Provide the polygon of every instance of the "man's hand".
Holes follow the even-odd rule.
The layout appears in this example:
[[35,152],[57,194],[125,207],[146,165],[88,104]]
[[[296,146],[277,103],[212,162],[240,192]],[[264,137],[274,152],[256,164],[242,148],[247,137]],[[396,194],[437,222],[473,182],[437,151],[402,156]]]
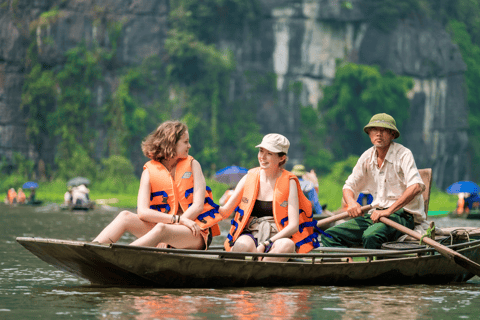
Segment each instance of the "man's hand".
[[387,217],[391,215],[391,213],[387,210],[374,210],[370,216],[371,220],[375,223],[379,222],[380,217]]
[[357,217],[361,216],[364,214],[361,209],[361,207],[359,203],[355,201],[350,202],[352,203],[348,203],[347,207],[347,211],[350,217],[354,218]]

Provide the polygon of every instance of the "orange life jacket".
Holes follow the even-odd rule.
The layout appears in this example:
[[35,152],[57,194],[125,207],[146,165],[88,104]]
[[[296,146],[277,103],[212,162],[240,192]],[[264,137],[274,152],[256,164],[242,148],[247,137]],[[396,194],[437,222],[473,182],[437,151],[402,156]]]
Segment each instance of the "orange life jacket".
[[457,203],[457,214],[459,214],[459,215],[463,213],[464,212],[465,202],[464,198],[460,197],[459,198],[459,199]]
[[[276,180],[273,202],[273,215],[278,231],[282,230],[288,223],[288,207],[289,183],[291,179],[295,180],[297,186],[297,190],[299,202],[299,231],[291,237],[295,244],[297,253],[306,253],[319,246],[318,239],[318,234],[315,230],[316,222],[313,218],[311,203],[305,196],[302,191],[297,177],[293,174],[283,169],[282,175]],[[232,226],[224,244],[226,250],[230,251],[234,243],[238,238],[247,224],[254,206],[258,193],[260,181],[260,168],[254,168],[248,172],[242,196],[237,204],[235,211],[235,217],[231,222]]]
[[21,204],[25,203],[26,199],[26,197],[25,193],[21,190],[19,190],[17,194],[17,202],[19,203],[23,203]]
[[11,187],[8,191],[7,196],[9,203],[11,204],[15,202],[16,202],[17,195],[16,191],[12,188]]
[[[194,158],[188,155],[188,158],[180,160],[177,164],[176,171],[176,178],[175,182],[167,169],[159,162],[152,160],[148,162],[144,165],[144,169],[149,169],[151,191],[150,202],[150,208],[164,213],[175,214],[178,212],[178,205],[179,203],[184,213],[193,202],[194,181],[191,164]],[[217,215],[219,206],[213,202],[211,189],[207,185],[203,211],[195,221],[202,229],[211,228],[212,236],[220,235],[220,231],[219,226],[215,223],[208,223],[208,218],[210,214]]]

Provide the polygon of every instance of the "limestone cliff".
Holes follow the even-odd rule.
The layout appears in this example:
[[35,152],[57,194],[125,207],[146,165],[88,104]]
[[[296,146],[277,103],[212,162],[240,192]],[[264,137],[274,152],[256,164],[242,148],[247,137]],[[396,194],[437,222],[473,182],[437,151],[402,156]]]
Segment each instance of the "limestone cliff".
[[[415,86],[411,93],[410,119],[402,132],[404,144],[412,150],[416,158],[418,167],[433,167],[436,185],[443,188],[456,181],[469,178],[469,171],[467,161],[467,111],[464,78],[465,67],[458,49],[444,29],[433,21],[410,19],[399,21],[393,32],[385,33],[372,27],[362,10],[362,0],[350,1],[352,8],[345,8],[340,0],[261,0],[262,16],[257,31],[246,25],[241,37],[231,38],[225,37],[218,43],[218,47],[228,47],[234,52],[237,63],[237,69],[231,80],[230,98],[234,99],[244,95],[247,84],[243,74],[247,69],[266,74],[272,72],[277,75],[276,91],[263,93],[257,116],[264,132],[279,132],[288,136],[292,144],[289,163],[301,162],[299,108],[303,105],[316,105],[322,97],[322,88],[333,81],[337,59],[364,64],[374,64],[415,79]],[[95,39],[104,46],[109,46],[105,20],[124,21],[115,63],[117,67],[137,64],[152,54],[162,55],[168,24],[169,0],[74,0],[66,1],[44,0],[4,1],[0,8],[0,156],[11,156],[13,151],[19,151],[34,159],[38,158],[38,148],[27,143],[25,132],[25,119],[19,108],[23,81],[26,52],[29,43],[27,30],[40,14],[59,4],[61,14],[45,28],[37,28],[37,43],[42,49],[40,59],[53,67],[63,63],[64,53],[84,39]],[[103,102],[103,93],[112,88],[96,88],[99,107]],[[303,86],[300,95],[289,89],[291,85],[300,81]],[[115,84],[115,74],[106,74],[107,83]],[[52,38],[54,44],[41,42],[45,36]],[[53,146],[42,151],[53,155]]]

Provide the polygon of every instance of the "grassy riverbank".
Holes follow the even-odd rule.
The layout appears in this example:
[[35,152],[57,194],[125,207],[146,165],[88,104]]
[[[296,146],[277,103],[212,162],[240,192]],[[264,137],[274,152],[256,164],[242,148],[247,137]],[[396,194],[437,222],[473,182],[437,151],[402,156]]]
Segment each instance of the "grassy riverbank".
[[[327,204],[329,210],[335,210],[340,207],[341,203],[342,192],[343,184],[340,184],[328,179],[321,179],[319,189],[319,199],[321,204]],[[456,195],[451,195],[441,191],[433,186],[431,190],[429,206],[429,211],[449,211],[453,210],[456,206],[457,200],[458,199]]]
[[[105,188],[94,183],[89,187],[91,191],[90,198],[99,203],[105,203],[115,207],[132,208],[136,208],[137,195],[139,180],[130,182],[128,186],[124,186],[123,190],[128,190],[121,192],[111,192],[112,188]],[[319,198],[321,204],[327,204],[329,210],[335,210],[340,207],[342,190],[343,185],[327,178],[320,179]],[[40,183],[40,187],[37,190],[37,199],[42,200],[46,203],[62,203],[64,194],[66,190],[66,182],[61,180],[45,183]],[[441,191],[434,187],[432,187],[429,211],[448,211],[452,210],[456,207],[457,197]],[[207,185],[211,187],[213,193],[214,201],[218,203],[220,198],[229,186],[207,178]],[[28,197],[28,190],[26,192]]]
[[[137,195],[139,184],[139,180],[130,182],[127,186],[123,186],[123,192],[111,192],[112,188],[103,188],[102,185],[97,185],[93,183],[89,186],[90,192],[90,198],[100,204],[106,204],[117,207],[126,208],[135,208],[137,205]],[[45,203],[55,203],[59,204],[63,203],[66,190],[66,182],[62,180],[55,180],[57,181],[40,183],[36,193],[36,198],[43,201]],[[214,199],[218,204],[218,201],[228,187],[228,185],[212,180],[207,179],[207,185],[211,187]],[[27,198],[29,194],[29,190],[25,190]]]

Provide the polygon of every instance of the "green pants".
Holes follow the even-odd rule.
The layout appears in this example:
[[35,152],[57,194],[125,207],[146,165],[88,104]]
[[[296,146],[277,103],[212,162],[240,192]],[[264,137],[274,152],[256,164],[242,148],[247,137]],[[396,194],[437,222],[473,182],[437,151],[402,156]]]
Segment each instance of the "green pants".
[[[396,229],[379,222],[374,224],[369,215],[365,215],[347,221],[341,224],[328,229],[326,231],[332,238],[327,237],[324,235],[321,236],[321,241],[324,247],[345,247],[362,246],[368,249],[380,249],[383,243],[394,241],[404,234]],[[410,229],[414,229],[414,217],[402,209],[390,215],[388,218]]]

